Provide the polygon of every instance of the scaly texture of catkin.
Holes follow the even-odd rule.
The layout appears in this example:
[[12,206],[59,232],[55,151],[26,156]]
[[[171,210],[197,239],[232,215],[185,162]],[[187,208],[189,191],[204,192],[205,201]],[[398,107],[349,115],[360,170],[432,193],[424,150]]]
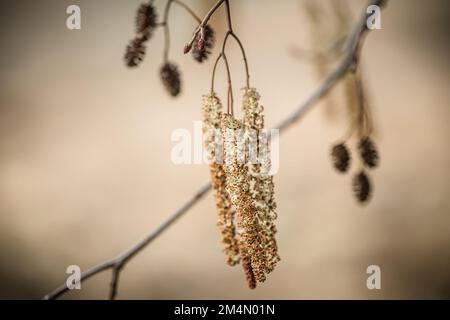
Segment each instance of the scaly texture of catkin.
[[222,241],[224,245],[224,251],[227,257],[227,263],[232,266],[236,265],[239,261],[239,246],[236,237],[236,231],[234,221],[234,212],[226,188],[226,178],[224,168],[220,162],[217,145],[217,135],[221,135],[221,131],[220,126],[222,114],[222,105],[216,94],[203,95],[203,125],[204,147],[208,157],[212,186],[214,190],[216,206],[218,211],[218,226],[222,236]]
[[259,151],[261,157],[257,157],[248,155],[249,178],[250,192],[257,214],[258,220],[263,237],[263,244],[266,261],[266,272],[272,272],[280,259],[276,239],[275,240],[276,228],[274,222],[277,216],[276,209],[276,204],[274,196],[274,189],[273,176],[268,174],[271,166],[270,159],[268,152],[268,146],[263,144],[268,140],[260,141],[260,135],[261,131],[264,127],[263,107],[259,103],[260,96],[255,88],[245,88],[243,103],[244,123],[247,135],[247,142],[252,152]]
[[[266,266],[266,257],[264,251],[262,232],[256,211],[254,207],[249,187],[248,170],[244,160],[241,159],[242,153],[238,146],[239,136],[243,128],[242,122],[235,119],[232,115],[224,114],[222,118],[222,131],[224,146],[225,161],[224,164],[226,175],[226,189],[230,197],[232,205],[235,207],[237,215],[236,217],[238,230],[240,250],[242,256],[244,269],[248,282],[250,288],[254,288],[254,284],[249,280],[249,266],[251,266],[255,281],[262,282],[265,280]],[[250,265],[248,265],[247,258],[247,253],[250,260]]]

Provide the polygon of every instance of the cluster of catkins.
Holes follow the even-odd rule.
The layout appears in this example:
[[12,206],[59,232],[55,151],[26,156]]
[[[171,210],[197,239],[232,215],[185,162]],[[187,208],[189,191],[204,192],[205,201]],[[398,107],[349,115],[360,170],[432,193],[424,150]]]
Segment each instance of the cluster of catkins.
[[[376,145],[370,136],[372,129],[372,125],[368,107],[363,91],[361,80],[357,74],[352,73],[347,77],[349,106],[350,112],[353,117],[351,129],[356,131],[357,139],[357,148],[362,168],[354,175],[352,183],[353,191],[358,202],[365,203],[369,200],[372,192],[372,186],[366,169],[372,169],[378,166],[379,162],[379,156]],[[332,146],[331,155],[334,166],[337,171],[343,173],[347,172],[350,166],[351,158],[350,152],[345,142],[340,142]]]
[[[147,3],[141,4],[138,9],[136,17],[136,37],[127,45],[124,57],[127,67],[137,67],[143,60],[146,53],[146,48],[145,43],[151,39],[156,28],[161,26],[168,28],[167,21],[157,23],[158,14],[152,0]],[[181,74],[178,67],[175,63],[168,61],[166,57],[164,62],[160,69],[159,75],[164,87],[172,97],[178,96],[181,92],[182,83],[181,80]],[[207,24],[195,39],[192,54],[193,58],[197,61],[201,63],[205,61],[211,53],[215,39],[215,34],[213,29]],[[167,42],[165,47],[168,47]]]
[[127,66],[132,67],[136,67],[142,62],[146,52],[145,42],[151,39],[155,30],[158,25],[157,20],[158,16],[155,8],[153,5],[153,0],[148,3],[140,5],[137,12],[135,24],[136,24],[136,35],[134,39],[130,41],[129,45],[127,46],[125,55],[125,59]]
[[[275,238],[276,228],[274,222],[277,216],[274,195],[274,189],[273,176],[269,174],[271,164],[267,154],[257,159],[260,161],[250,161],[248,145],[252,145],[253,140],[260,139],[264,127],[263,108],[259,103],[260,96],[254,88],[246,88],[243,100],[243,120],[236,119],[233,115],[224,113],[220,100],[213,92],[203,97],[204,144],[209,159],[211,177],[218,213],[218,225],[222,235],[222,240],[228,264],[233,266],[241,262],[248,285],[252,289],[256,287],[257,282],[264,282],[267,274],[274,270],[275,266],[280,259]],[[258,143],[258,148],[269,148]],[[218,147],[221,143],[223,148]]]
[[[359,139],[358,144],[358,152],[362,162],[363,168],[356,173],[352,181],[353,191],[357,200],[361,203],[367,202],[370,198],[372,190],[370,180],[365,168],[375,168],[379,162],[379,158],[375,143],[373,141],[369,136],[364,136]],[[331,155],[334,166],[338,171],[343,173],[347,172],[350,166],[351,158],[349,150],[344,142],[340,142],[332,147]]]

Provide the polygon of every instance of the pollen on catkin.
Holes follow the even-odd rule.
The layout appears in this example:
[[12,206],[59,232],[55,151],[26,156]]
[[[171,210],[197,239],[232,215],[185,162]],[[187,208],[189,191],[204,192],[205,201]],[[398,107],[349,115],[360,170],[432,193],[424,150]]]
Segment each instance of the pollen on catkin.
[[236,238],[236,230],[234,222],[235,213],[232,207],[226,188],[226,180],[225,171],[218,153],[222,150],[218,150],[217,140],[217,135],[221,136],[220,126],[222,114],[222,105],[218,97],[213,93],[203,96],[203,127],[204,147],[207,154],[209,164],[211,180],[215,198],[216,205],[218,212],[218,226],[222,236],[222,242],[224,245],[224,251],[227,257],[227,263],[232,266],[236,265],[239,261],[239,249],[238,242]]
[[[226,189],[230,197],[232,205],[236,208],[236,216],[239,239],[239,251],[248,255],[250,259],[250,264],[255,280],[259,282],[265,281],[266,265],[266,258],[264,250],[264,242],[263,233],[260,225],[258,221],[258,216],[253,204],[252,197],[250,193],[249,185],[248,170],[245,161],[241,161],[241,156],[238,143],[239,136],[242,132],[243,126],[242,122],[234,118],[232,115],[224,114],[222,118],[222,122],[221,126],[222,130],[224,146],[225,160],[224,164],[226,175]],[[244,266],[244,270],[247,275],[248,267]],[[254,287],[252,283],[248,282],[250,288]]]
[[276,202],[274,196],[274,189],[273,176],[268,174],[271,166],[269,154],[268,146],[264,145],[267,141],[263,142],[261,130],[264,128],[264,123],[263,108],[259,103],[260,96],[255,88],[245,88],[243,100],[243,105],[244,123],[247,135],[247,142],[253,151],[260,151],[255,160],[251,155],[247,164],[249,168],[250,191],[254,206],[257,213],[258,220],[263,236],[263,244],[266,262],[266,272],[270,272],[274,270],[275,266],[280,259],[277,244],[275,237],[276,229],[274,221],[277,217],[276,208]]

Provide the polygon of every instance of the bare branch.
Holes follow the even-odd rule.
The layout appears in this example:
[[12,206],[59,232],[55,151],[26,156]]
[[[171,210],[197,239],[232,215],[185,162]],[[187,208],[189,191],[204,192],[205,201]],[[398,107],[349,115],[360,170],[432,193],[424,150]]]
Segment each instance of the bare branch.
[[[80,281],[84,281],[97,274],[109,269],[113,270],[109,297],[113,300],[116,296],[120,272],[125,266],[127,262],[142,250],[175,222],[209,192],[212,183],[208,182],[201,187],[184,203],[167,218],[163,223],[141,240],[114,258],[91,268],[82,274]],[[347,39],[344,55],[340,64],[325,80],[313,94],[292,113],[277,126],[281,133],[301,118],[323,97],[332,89],[345,74],[351,70],[359,54],[364,36],[368,30],[366,26],[366,13],[365,9],[358,23],[349,35]],[[43,299],[56,299],[70,289],[64,284],[58,288],[46,295]],[[206,24],[212,14],[225,0],[219,0],[204,19],[197,31],[198,33],[202,27]],[[371,0],[368,5],[377,5],[381,6],[385,4],[387,0]]]

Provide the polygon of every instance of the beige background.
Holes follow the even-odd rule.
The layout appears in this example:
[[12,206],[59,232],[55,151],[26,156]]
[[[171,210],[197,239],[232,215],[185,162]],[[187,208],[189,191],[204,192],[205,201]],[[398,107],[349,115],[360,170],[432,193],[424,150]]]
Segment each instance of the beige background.
[[[209,176],[205,165],[176,166],[170,162],[171,132],[178,128],[192,129],[193,120],[200,120],[201,95],[208,91],[212,62],[200,65],[180,52],[194,27],[193,21],[176,6],[171,14],[172,44],[171,59],[178,63],[183,73],[183,95],[177,99],[168,98],[156,75],[162,59],[162,30],[158,31],[150,43],[145,61],[138,69],[128,70],[123,63],[124,47],[133,34],[134,15],[139,1],[49,1],[2,1],[0,25],[2,44],[0,69],[0,298],[39,298],[65,280],[67,265],[76,264],[85,269],[116,254],[138,240],[160,223]],[[356,205],[351,192],[351,175],[339,175],[332,169],[328,155],[330,147],[344,132],[346,127],[345,106],[337,100],[338,116],[329,121],[320,105],[281,137],[280,171],[275,179],[279,214],[279,244],[282,261],[266,282],[253,291],[247,289],[241,269],[226,266],[215,224],[216,218],[211,193],[129,264],[121,276],[119,298],[156,299],[192,299],[432,298],[450,298],[449,135],[449,84],[448,1],[391,0],[382,17],[382,27],[368,36],[363,52],[362,62],[377,129],[376,139],[381,155],[381,167],[371,173],[375,190],[373,199],[367,207]],[[311,65],[292,56],[292,47],[309,47],[308,24],[299,1],[232,1],[233,26],[247,48],[252,84],[258,88],[267,111],[267,126],[273,126],[295,109],[320,84]],[[109,284],[109,272],[83,283],[82,290],[68,294],[65,298],[105,298]],[[240,100],[239,88],[244,85],[243,66],[236,45],[230,45],[229,51],[238,106]],[[73,3],[80,4],[82,12],[82,31],[70,31],[65,28],[66,6]],[[366,289],[366,267],[375,263],[382,268],[382,291]],[[185,0],[202,16],[214,1]],[[226,17],[221,13],[214,16],[213,24],[221,40]],[[355,19],[361,9],[361,1],[349,0]],[[224,93],[225,79],[220,68],[220,94]],[[165,1],[157,0],[160,14]]]

